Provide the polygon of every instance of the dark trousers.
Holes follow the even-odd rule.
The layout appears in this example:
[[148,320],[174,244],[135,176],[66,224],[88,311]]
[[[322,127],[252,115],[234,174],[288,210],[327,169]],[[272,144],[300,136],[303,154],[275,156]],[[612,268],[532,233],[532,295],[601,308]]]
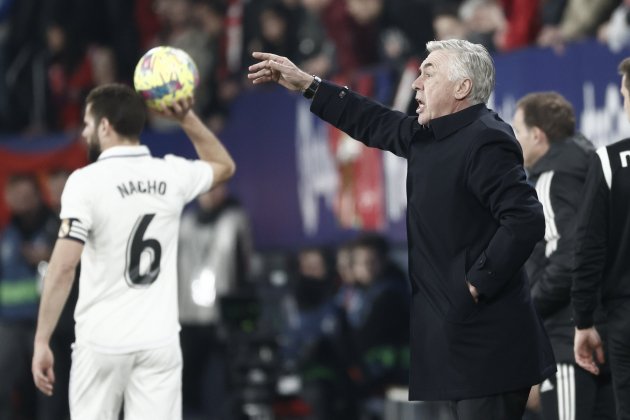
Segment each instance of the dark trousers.
[[613,381],[613,386],[617,410],[617,420],[630,420],[630,300],[625,300],[618,304],[611,305],[607,307],[608,355]]
[[615,420],[615,405],[612,386],[612,379],[610,373],[607,369],[602,369],[601,375],[593,375],[575,364],[567,363],[557,364],[557,374],[542,382],[540,390],[540,397],[542,412],[542,419],[547,420]]
[[525,389],[479,398],[454,401],[450,402],[450,406],[453,420],[521,420],[524,413],[530,390],[529,387]]

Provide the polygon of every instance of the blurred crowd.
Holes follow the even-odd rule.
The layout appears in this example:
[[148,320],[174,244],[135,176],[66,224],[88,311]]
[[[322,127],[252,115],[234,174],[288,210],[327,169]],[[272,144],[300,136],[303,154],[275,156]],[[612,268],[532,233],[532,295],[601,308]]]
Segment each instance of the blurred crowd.
[[[243,79],[253,51],[262,50],[287,56],[307,72],[349,83],[361,71],[382,65],[399,68],[409,57],[422,57],[425,43],[430,39],[464,38],[484,44],[491,52],[501,53],[532,45],[547,46],[562,52],[565,43],[596,36],[616,50],[630,42],[628,17],[629,0],[261,0],[99,0],[87,2],[76,0],[0,0],[0,133],[35,133],[75,130],[81,123],[81,104],[88,91],[96,85],[113,81],[132,82],[134,67],[142,53],[156,45],[170,45],[184,49],[193,57],[200,71],[200,86],[197,92],[197,109],[211,127],[218,130],[223,125],[233,98],[250,85]],[[152,121],[155,128],[164,127],[159,121]]]

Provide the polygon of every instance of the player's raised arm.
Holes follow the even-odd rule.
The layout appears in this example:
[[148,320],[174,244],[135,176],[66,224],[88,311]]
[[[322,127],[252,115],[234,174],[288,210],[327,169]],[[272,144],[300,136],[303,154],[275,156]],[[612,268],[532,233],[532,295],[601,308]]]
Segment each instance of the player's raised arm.
[[201,160],[208,162],[213,167],[214,177],[213,186],[226,181],[234,175],[237,166],[231,156],[214,133],[204,125],[192,109],[193,101],[192,97],[183,100],[175,102],[173,106],[160,110],[159,113],[164,116],[177,120],[192,142]]

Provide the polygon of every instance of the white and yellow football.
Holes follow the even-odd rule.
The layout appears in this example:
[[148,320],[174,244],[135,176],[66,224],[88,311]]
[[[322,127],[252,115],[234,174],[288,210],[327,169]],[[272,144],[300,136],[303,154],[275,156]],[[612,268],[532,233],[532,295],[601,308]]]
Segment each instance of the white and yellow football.
[[190,56],[183,50],[167,46],[158,46],[146,52],[137,63],[134,74],[134,86],[136,91],[140,93],[145,100],[149,108],[158,109],[171,105],[179,100],[192,95],[199,82],[199,75],[196,65]]

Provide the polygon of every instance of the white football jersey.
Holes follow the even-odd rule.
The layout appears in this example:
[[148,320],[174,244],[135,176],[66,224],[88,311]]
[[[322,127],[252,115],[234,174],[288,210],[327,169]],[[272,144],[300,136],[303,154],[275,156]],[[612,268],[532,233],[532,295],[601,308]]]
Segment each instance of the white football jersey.
[[81,258],[79,296],[75,312],[77,343],[90,346],[100,352],[123,353],[154,348],[165,345],[176,339],[179,331],[177,300],[177,247],[180,218],[184,205],[212,186],[213,178],[212,167],[205,161],[192,161],[170,155],[163,158],[153,158],[145,145],[112,147],[102,153],[97,162],[74,172],[67,181],[62,197],[60,237],[82,241],[85,245]]

